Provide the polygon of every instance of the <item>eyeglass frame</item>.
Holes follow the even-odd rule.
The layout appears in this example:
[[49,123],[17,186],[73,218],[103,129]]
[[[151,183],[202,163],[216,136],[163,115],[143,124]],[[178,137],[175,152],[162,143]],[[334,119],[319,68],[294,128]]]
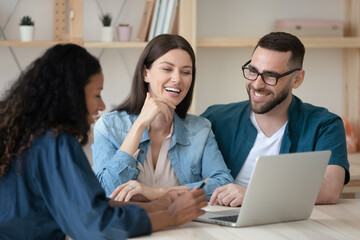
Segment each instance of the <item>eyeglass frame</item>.
[[242,66],[242,70],[244,78],[250,81],[255,81],[259,76],[260,74],[261,78],[266,85],[272,86],[276,86],[278,82],[279,78],[281,78],[291,74],[297,71],[299,71],[302,69],[300,68],[296,68],[286,72],[277,76],[274,75],[274,76],[276,79],[275,84],[273,85],[266,82],[264,77],[263,76],[264,72],[262,73],[257,72],[257,75],[255,79],[248,79],[245,75],[244,69],[249,69],[250,71],[250,68],[246,66],[252,61],[250,60],[249,60]]

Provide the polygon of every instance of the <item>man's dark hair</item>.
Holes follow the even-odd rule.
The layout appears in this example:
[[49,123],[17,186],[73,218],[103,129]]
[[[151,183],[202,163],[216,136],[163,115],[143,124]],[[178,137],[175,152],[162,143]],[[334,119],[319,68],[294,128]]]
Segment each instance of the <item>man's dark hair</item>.
[[297,37],[291,34],[284,32],[273,32],[266,35],[261,38],[258,42],[254,50],[255,51],[257,47],[283,52],[291,51],[291,56],[289,60],[289,67],[294,68],[302,68],[305,51],[304,45],[302,43]]

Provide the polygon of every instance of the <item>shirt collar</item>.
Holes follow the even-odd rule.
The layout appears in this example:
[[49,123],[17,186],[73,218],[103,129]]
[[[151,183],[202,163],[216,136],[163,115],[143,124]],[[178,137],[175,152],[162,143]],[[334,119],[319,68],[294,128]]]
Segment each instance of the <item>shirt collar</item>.
[[175,146],[175,139],[177,144],[178,143],[184,145],[190,145],[189,140],[187,136],[187,132],[182,120],[175,112],[174,115],[174,131],[172,139],[171,148],[174,144]]

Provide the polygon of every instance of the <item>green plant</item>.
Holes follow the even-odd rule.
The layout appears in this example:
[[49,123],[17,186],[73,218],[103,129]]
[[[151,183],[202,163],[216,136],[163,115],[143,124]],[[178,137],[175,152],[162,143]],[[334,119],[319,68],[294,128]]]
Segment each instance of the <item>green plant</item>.
[[111,13],[106,13],[101,16],[100,17],[101,23],[102,21],[103,26],[110,26],[111,24],[112,18],[110,14]]
[[23,26],[34,26],[34,22],[30,16],[23,16],[20,21],[20,24],[18,25]]

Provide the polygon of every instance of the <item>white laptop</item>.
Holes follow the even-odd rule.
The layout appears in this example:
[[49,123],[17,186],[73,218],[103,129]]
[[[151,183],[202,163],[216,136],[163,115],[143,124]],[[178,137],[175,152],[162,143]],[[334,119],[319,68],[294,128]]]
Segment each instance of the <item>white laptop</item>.
[[241,207],[236,209],[214,212],[207,212],[203,215],[197,218],[196,221],[206,222],[235,227],[241,227],[273,223],[301,220],[309,218],[313,208],[331,155],[331,151],[318,151],[314,152],[283,154],[272,156],[263,156],[258,158]]

